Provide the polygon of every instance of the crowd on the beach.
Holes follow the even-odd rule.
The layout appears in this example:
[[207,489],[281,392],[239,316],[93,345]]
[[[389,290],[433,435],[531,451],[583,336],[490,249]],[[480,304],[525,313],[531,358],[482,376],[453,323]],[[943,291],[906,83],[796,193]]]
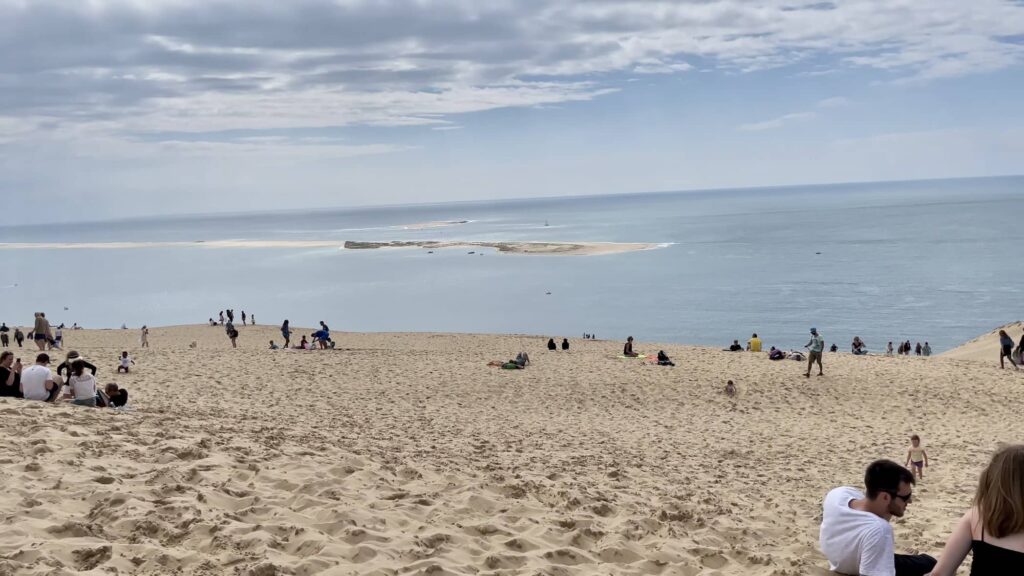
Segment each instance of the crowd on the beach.
[[[74,405],[94,407],[124,407],[128,400],[128,392],[115,383],[108,383],[100,390],[96,379],[97,367],[83,358],[77,351],[72,350],[67,353],[65,360],[58,365],[55,375],[50,369],[51,357],[45,352],[38,352],[32,365],[26,366],[10,351],[0,352],[0,397],[20,398],[33,401],[53,402],[66,401]],[[127,373],[133,362],[126,350],[119,359],[117,371]]]

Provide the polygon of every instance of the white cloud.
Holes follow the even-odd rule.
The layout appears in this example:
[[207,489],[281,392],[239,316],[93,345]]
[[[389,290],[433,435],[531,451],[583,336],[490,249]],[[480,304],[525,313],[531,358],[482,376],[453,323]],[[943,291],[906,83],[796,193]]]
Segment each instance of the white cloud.
[[788,114],[764,121],[740,125],[736,128],[741,131],[761,131],[780,128],[789,123],[796,121],[810,119],[816,117],[816,113],[812,112],[798,112]]
[[817,104],[817,107],[822,108],[835,108],[847,106],[853,103],[848,98],[840,96],[832,97],[820,100]]

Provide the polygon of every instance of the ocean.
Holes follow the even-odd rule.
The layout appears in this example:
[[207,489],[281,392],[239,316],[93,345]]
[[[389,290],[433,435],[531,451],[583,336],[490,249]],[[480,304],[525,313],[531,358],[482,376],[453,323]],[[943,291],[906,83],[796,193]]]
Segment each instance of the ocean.
[[[465,332],[533,334],[574,339],[587,332],[604,339],[683,343],[722,346],[758,333],[769,346],[802,348],[812,325],[844,352],[858,335],[877,353],[890,341],[929,342],[937,353],[1021,317],[1024,177],[993,178],[532,199],[272,213],[207,215],[0,228],[0,257],[0,322],[31,327],[32,311],[45,311],[52,322],[91,328],[202,323],[227,308],[254,314],[259,324],[278,324],[287,317],[294,326],[312,326],[323,319],[336,331]],[[16,244],[43,242],[50,244],[180,242],[215,240],[329,241],[453,240],[658,243],[659,249],[598,256],[500,254],[488,248],[342,250],[335,246],[236,248],[178,245],[129,248],[30,248]],[[466,223],[420,229],[408,226],[441,221]]]

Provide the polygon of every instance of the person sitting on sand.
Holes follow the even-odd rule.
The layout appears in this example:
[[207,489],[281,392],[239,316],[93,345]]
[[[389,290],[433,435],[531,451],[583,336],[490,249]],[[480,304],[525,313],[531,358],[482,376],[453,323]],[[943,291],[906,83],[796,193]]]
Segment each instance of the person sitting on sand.
[[561,350],[564,351],[569,351],[570,347],[569,343],[567,339],[568,338],[563,338],[563,340],[561,344]]
[[638,357],[639,353],[633,351],[633,337],[629,336],[624,346],[623,352],[623,356],[630,357]]
[[302,335],[301,341],[298,345],[293,348],[296,349],[300,349],[305,350],[309,349],[309,344],[307,340],[305,335]]
[[212,326],[216,326],[218,325],[216,321],[212,318],[209,318],[209,325]]
[[1019,367],[1012,357],[1013,340],[1008,335],[1005,330],[999,330],[1000,344],[1000,368],[1004,369],[1004,358],[1010,361],[1011,365],[1013,365],[1015,369],[1019,369]]
[[838,348],[839,349],[837,344],[833,343],[830,348],[830,352],[834,353],[838,352]]
[[743,351],[743,347],[739,344],[738,340],[734,340],[734,342],[729,347],[727,350],[733,352]]
[[911,446],[909,449],[905,466],[912,466],[911,470],[917,479],[923,479],[923,468],[928,467],[928,460],[926,452],[922,446],[920,438],[917,434],[911,435]]
[[786,356],[785,352],[772,346],[769,352],[769,360],[783,360]]
[[105,386],[105,390],[97,395],[97,400],[96,405],[99,407],[109,407],[113,408],[124,407],[128,401],[128,393],[126,389],[120,388],[116,383],[109,383]]
[[130,366],[135,364],[133,359],[130,358],[127,351],[123,351],[121,356],[119,359],[119,364],[117,368],[117,373],[129,373]]
[[269,349],[274,350],[276,350],[280,348],[275,344],[273,340],[270,340],[270,344]]
[[838,487],[829,492],[824,501],[820,535],[821,550],[829,561],[830,569],[840,574],[882,576],[923,576],[929,573],[936,564],[936,559],[927,555],[910,556],[894,554],[894,537],[890,519],[894,516],[902,518],[913,498],[912,488],[916,480],[910,471],[896,463],[888,460],[878,460],[868,466],[864,479],[866,494],[851,487]]
[[663,350],[658,352],[657,359],[657,364],[661,366],[675,366],[675,365]]
[[66,360],[57,366],[57,376],[63,376],[63,373],[66,369],[68,379],[72,374],[72,364],[77,361],[82,361],[86,370],[90,371],[92,375],[95,375],[97,370],[96,366],[83,359],[78,351],[72,350],[67,353]]
[[76,405],[94,407],[96,406],[96,395],[97,391],[95,375],[86,372],[85,360],[78,359],[71,363],[70,374],[68,384],[71,397],[71,402]]
[[557,346],[553,338],[549,338],[549,340],[547,344],[547,349],[550,351],[557,351]]
[[747,344],[746,350],[753,352],[762,352],[762,342],[757,333],[753,333],[750,339]]
[[734,383],[732,380],[728,380],[725,389],[725,394],[731,398],[735,396],[737,391]]
[[860,336],[855,336],[851,345],[851,350],[852,354],[857,355],[866,355],[867,351],[865,343],[858,337]]
[[932,572],[931,576],[954,576],[969,552],[973,554],[972,566],[970,574],[974,576],[1001,576],[1013,574],[1024,574],[1024,488],[1024,445],[1010,445],[996,452],[981,475],[975,494],[973,505],[957,523]]
[[21,389],[21,379],[22,365],[19,358],[16,360],[12,351],[4,351],[0,356],[0,397],[8,397],[19,398],[22,396]]
[[56,399],[60,388],[54,380],[53,376],[48,366],[50,361],[47,353],[39,353],[34,365],[22,370],[21,379],[21,387],[22,397],[27,400],[44,401],[52,401]]
[[520,368],[524,368],[530,365],[530,361],[529,356],[526,352],[519,352],[513,362],[513,363],[517,364]]

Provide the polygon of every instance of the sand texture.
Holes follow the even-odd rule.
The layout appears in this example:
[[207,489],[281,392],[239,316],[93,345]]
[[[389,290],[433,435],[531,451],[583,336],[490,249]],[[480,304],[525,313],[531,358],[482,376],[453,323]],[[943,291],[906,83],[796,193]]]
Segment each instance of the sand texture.
[[[5,440],[0,456],[0,574],[171,574],[658,575],[802,576],[828,574],[816,542],[822,497],[835,485],[860,485],[865,464],[880,456],[904,461],[911,433],[921,434],[931,462],[905,518],[895,522],[897,551],[939,553],[954,521],[967,507],[979,472],[999,443],[1024,440],[1021,412],[1024,375],[977,362],[943,358],[825,355],[826,377],[805,379],[800,362],[767,360],[766,355],[636,343],[644,354],[664,349],[678,365],[672,368],[619,357],[620,342],[572,340],[571,353],[544,351],[546,338],[480,335],[335,333],[338,351],[265,351],[277,328],[240,326],[240,349],[231,349],[221,327],[190,326],[151,329],[151,349],[138,350],[138,331],[65,331],[66,344],[100,366],[100,383],[117,382],[130,391],[134,410],[126,412],[0,399],[0,429]],[[521,372],[487,367],[487,361],[510,359],[519,349],[529,350],[534,364]],[[130,375],[114,375],[115,357],[127,348],[138,362]],[[735,379],[741,394],[733,401],[720,392],[727,378]]]

